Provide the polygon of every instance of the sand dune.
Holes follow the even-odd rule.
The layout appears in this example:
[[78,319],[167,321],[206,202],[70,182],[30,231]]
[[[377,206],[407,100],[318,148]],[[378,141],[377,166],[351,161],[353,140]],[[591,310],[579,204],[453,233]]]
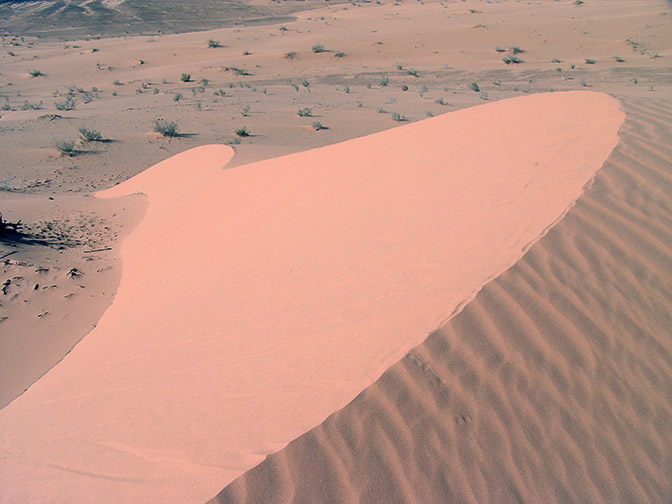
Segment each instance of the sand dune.
[[457,502],[638,502],[667,503],[672,496],[672,177],[672,105],[669,101],[625,100],[627,118],[620,142],[590,188],[564,218],[513,267],[485,286],[464,310],[412,350],[350,404],[229,485],[212,502],[230,503],[411,502],[434,503]]
[[[205,501],[230,481],[343,406],[433,330],[490,279],[512,266],[529,246],[567,211],[616,145],[623,116],[618,100],[592,91],[527,96],[463,110],[328,147],[222,171],[233,152],[228,146],[205,146],[177,155],[101,195],[108,198],[143,191],[148,197],[147,215],[122,245],[123,275],[116,298],[97,326],[59,365],[0,413],[0,469],[10,483],[0,490],[1,502],[145,502],[147,498],[164,502]],[[382,439],[368,448],[392,457],[370,471],[403,469],[401,452]],[[341,486],[351,465],[322,466],[310,459],[314,475],[324,466],[333,485]],[[477,388],[479,374],[473,371],[462,374],[467,387]],[[430,443],[440,443],[442,432],[419,429]],[[465,400],[461,416],[469,424],[476,414]],[[431,396],[408,392],[422,406]],[[374,428],[379,424],[354,421],[353,428]],[[400,496],[401,486],[388,484],[390,495]],[[413,434],[400,425],[397,433],[404,438]],[[503,436],[497,431],[489,438],[495,442]],[[347,483],[332,498],[350,490]],[[420,468],[438,467],[425,460]],[[397,365],[385,377],[395,376]]]

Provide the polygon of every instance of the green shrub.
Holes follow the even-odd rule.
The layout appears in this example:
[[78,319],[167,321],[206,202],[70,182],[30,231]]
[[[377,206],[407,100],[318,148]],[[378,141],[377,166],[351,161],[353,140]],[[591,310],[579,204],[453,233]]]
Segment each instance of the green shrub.
[[312,115],[312,110],[309,108],[302,108],[304,109],[299,109],[297,113],[300,117],[311,117]]
[[329,129],[327,127],[322,125],[319,121],[316,121],[312,123],[312,127],[317,131],[325,129]]
[[44,76],[44,75],[40,70],[34,69],[29,72],[31,77],[35,77]]
[[91,129],[91,130],[85,127],[80,127],[79,129],[81,140],[88,141],[95,141],[99,142],[103,141],[103,139],[100,131],[95,130]]
[[523,62],[523,60],[517,56],[515,55],[507,55],[501,60],[506,64],[518,64]]
[[244,126],[240,128],[239,128],[234,131],[235,135],[239,137],[246,137],[250,136],[250,133],[248,129]]
[[76,153],[75,146],[74,142],[66,141],[56,141],[54,145],[61,155],[66,155],[70,157],[74,156]]
[[475,92],[480,92],[480,88],[476,82],[473,82],[468,85],[469,89],[470,89]]
[[591,64],[591,65],[596,63],[596,61],[595,60],[590,58],[586,58],[585,61],[586,64]]
[[191,80],[191,74],[187,73],[182,73],[180,77],[181,81],[186,82],[190,82]]
[[222,47],[219,41],[218,41],[211,39],[209,40],[208,41],[208,47],[211,48],[218,48]]
[[321,53],[325,52],[325,49],[323,45],[321,44],[316,44],[312,46],[312,49],[313,53]]
[[399,122],[408,120],[406,118],[406,117],[401,114],[397,112],[392,112],[392,114],[391,115],[393,120]]
[[178,126],[176,122],[168,122],[162,119],[159,119],[154,122],[153,131],[159,133],[165,137],[178,137]]

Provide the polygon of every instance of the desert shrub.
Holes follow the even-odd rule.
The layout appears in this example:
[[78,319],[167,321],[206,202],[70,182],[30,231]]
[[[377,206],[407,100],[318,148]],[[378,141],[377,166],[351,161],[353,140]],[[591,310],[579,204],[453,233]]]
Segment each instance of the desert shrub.
[[100,131],[95,130],[84,127],[79,127],[79,131],[81,139],[85,141],[96,141],[100,142],[104,140],[103,139]]
[[401,114],[397,112],[392,112],[392,114],[391,115],[393,120],[398,122],[407,120],[406,117]]
[[618,56],[614,56],[614,60],[619,63],[621,63],[625,61],[623,58],[617,55]]
[[596,62],[595,60],[590,58],[586,58],[585,61],[586,64],[595,64]]
[[300,117],[311,117],[312,115],[312,110],[309,108],[302,108],[304,109],[299,109],[297,113]]
[[389,79],[387,75],[383,75],[381,78],[380,82],[380,86],[383,87],[389,86],[388,85],[389,83]]
[[248,129],[244,126],[240,128],[239,128],[234,131],[235,135],[239,137],[246,137],[250,136],[250,133]]
[[25,100],[23,104],[19,108],[24,111],[31,110],[41,110],[43,102],[41,101],[38,103],[32,103]]
[[510,46],[509,48],[512,52],[514,54],[519,54],[524,52],[524,50],[518,46]]
[[181,81],[186,82],[190,82],[191,80],[191,74],[187,73],[182,73],[180,77]]
[[312,46],[312,49],[313,53],[321,53],[325,52],[325,49],[323,45],[321,44],[316,44]]
[[219,41],[213,40],[214,39],[209,39],[207,44],[209,48],[218,48],[222,47]]
[[114,80],[112,84],[116,86],[119,86],[123,84],[118,80]]
[[159,133],[165,137],[174,137],[178,136],[178,126],[176,122],[168,122],[162,119],[159,119],[154,122],[153,131]]
[[344,86],[343,90],[346,94],[349,93],[350,93],[350,89],[348,85]]
[[408,69],[407,72],[407,74],[415,77],[419,77],[419,76],[417,71],[413,69]]
[[561,63],[561,60],[558,58],[553,58],[551,61],[554,63]]
[[312,127],[317,131],[325,129],[329,129],[327,127],[322,125],[319,121],[316,121],[312,123]]
[[178,102],[183,98],[183,94],[181,93],[175,93],[173,96],[173,101]]
[[495,52],[501,53],[506,52],[506,49],[499,46],[496,46],[495,50],[497,51]]
[[501,59],[506,64],[518,64],[523,62],[523,60],[522,59],[515,55],[507,55]]
[[221,88],[214,92],[215,97],[216,96],[225,96],[225,90]]
[[247,117],[249,114],[250,109],[250,105],[248,104],[241,110],[241,114],[243,117]]
[[248,76],[252,74],[247,70],[242,68],[236,67],[230,67],[229,69],[235,73],[237,75],[244,76]]
[[62,140],[60,141],[56,141],[54,145],[61,155],[66,155],[70,157],[74,156],[76,153],[75,146],[74,142]]
[[478,84],[475,82],[473,82],[468,85],[469,89],[470,89],[475,92],[480,92],[480,88]]
[[434,102],[440,105],[444,106],[448,105],[448,101],[447,103],[443,98],[437,98]]
[[341,51],[337,51],[334,55],[334,57],[341,58],[345,56],[346,55],[345,53]]
[[304,78],[301,83],[302,85],[302,86],[306,87],[306,88],[310,86],[310,84],[308,80]]
[[29,72],[31,77],[35,77],[44,76],[44,75],[40,70],[34,69]]

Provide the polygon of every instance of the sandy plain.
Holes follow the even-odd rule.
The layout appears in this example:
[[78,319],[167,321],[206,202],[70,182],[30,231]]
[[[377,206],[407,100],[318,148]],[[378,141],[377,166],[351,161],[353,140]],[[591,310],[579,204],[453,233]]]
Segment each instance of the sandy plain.
[[[24,221],[28,235],[1,244],[3,268],[1,380],[2,468],[2,502],[72,502],[96,500],[202,502],[216,495],[219,502],[668,502],[672,491],[671,280],[670,208],[672,35],[669,2],[516,2],[510,1],[315,5],[278,24],[228,27],[211,31],[73,40],[4,36],[1,60],[0,175],[3,218]],[[547,165],[563,168],[525,208],[520,192],[506,193],[506,185],[540,180],[514,178],[542,151]],[[169,191],[152,193],[150,166],[180,152],[202,146],[158,166],[176,165]],[[54,143],[77,138],[80,125],[100,130],[106,142],[76,142],[74,156],[60,155]],[[258,271],[271,267],[303,270],[303,282],[278,283],[272,290]],[[297,337],[321,322],[344,333],[325,346]],[[304,389],[278,376],[305,366],[327,374]],[[343,253],[345,233],[330,216],[336,214],[358,224],[355,242]],[[302,222],[288,241],[265,232],[267,223]],[[223,333],[237,356],[217,365],[222,348],[200,344]],[[151,131],[155,119],[177,122],[181,134],[170,139]],[[471,167],[467,179],[436,176],[447,166]],[[344,264],[321,289],[315,282],[339,259]],[[341,166],[311,183],[311,166]],[[92,195],[143,172],[142,176],[103,193],[123,197],[105,200]],[[474,245],[446,264],[455,241]],[[193,369],[203,359],[204,375],[180,373],[178,363]],[[564,171],[582,166],[590,169],[574,183]],[[502,200],[477,198],[489,182]],[[454,229],[437,225],[452,216],[465,225]],[[233,259],[232,235],[248,266]],[[183,268],[165,270],[160,253]],[[312,286],[303,295],[291,290],[294,285]],[[56,110],[71,96],[73,110]],[[370,179],[388,181],[387,193]],[[616,117],[619,106],[626,115],[622,127]],[[282,319],[295,323],[282,334]],[[171,216],[158,219],[157,205]],[[472,219],[489,214],[491,224]],[[505,64],[507,55],[524,61]]]

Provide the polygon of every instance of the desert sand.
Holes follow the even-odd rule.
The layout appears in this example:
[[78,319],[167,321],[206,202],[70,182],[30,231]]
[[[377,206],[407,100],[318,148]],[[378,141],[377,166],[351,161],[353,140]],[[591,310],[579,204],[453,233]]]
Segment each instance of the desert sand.
[[[56,35],[4,35],[0,72],[0,181],[0,210],[6,220],[23,220],[26,234],[0,242],[4,278],[0,316],[0,502],[292,502],[667,502],[672,496],[672,389],[670,196],[672,35],[669,3],[651,0],[639,2],[447,2],[310,5],[308,11],[263,11],[278,16],[209,31],[149,34],[57,40]],[[70,155],[59,153],[56,142],[75,140],[81,126],[100,129],[103,141],[74,141]],[[155,120],[176,121],[179,134],[169,138],[151,130]]]

